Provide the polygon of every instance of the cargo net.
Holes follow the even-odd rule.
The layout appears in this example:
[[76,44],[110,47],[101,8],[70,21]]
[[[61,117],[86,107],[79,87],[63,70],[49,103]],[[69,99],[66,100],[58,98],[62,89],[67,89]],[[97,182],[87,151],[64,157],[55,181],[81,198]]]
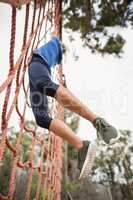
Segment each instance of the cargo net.
[[[33,51],[38,45],[47,41],[50,37],[51,30],[54,30],[54,27],[58,28],[60,33],[61,1],[57,0],[48,0],[44,1],[38,0],[40,1],[29,1],[31,2],[20,7],[19,9],[7,4],[1,3],[10,10],[10,28],[7,26],[8,38],[1,38],[7,43],[9,39],[10,48],[8,48],[6,57],[1,58],[9,61],[9,66],[1,66],[5,73],[1,74],[6,74],[1,83],[0,90],[1,97],[0,98],[1,127],[0,136],[0,200],[8,199],[9,200],[33,200],[60,200],[61,186],[62,151],[62,139],[37,126],[34,120],[29,100],[29,86],[27,74],[28,65]],[[51,114],[63,120],[63,108],[51,99],[49,103],[51,110]],[[61,84],[62,68],[61,66],[57,66],[56,71],[53,71],[53,78]],[[19,15],[20,17],[18,22]]]

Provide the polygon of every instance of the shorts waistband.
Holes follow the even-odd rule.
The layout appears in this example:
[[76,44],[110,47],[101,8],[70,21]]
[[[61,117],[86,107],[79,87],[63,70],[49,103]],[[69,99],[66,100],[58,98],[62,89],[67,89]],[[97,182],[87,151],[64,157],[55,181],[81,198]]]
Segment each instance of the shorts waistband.
[[42,57],[37,54],[33,54],[31,61],[32,62],[37,61],[41,63],[42,64],[44,64],[50,73],[51,75],[51,71],[47,63]]

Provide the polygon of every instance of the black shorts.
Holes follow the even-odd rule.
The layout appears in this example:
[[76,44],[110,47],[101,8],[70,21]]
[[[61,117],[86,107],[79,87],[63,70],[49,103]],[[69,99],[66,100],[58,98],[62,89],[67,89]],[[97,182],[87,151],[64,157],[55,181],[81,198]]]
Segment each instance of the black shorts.
[[28,70],[29,77],[30,95],[30,100],[32,109],[37,123],[40,127],[49,129],[50,124],[52,120],[52,119],[49,113],[48,105],[48,101],[47,96],[49,96],[54,97],[59,86],[58,84],[54,83],[51,79],[51,73],[47,64],[40,56],[36,55],[33,54],[33,56],[30,64]]

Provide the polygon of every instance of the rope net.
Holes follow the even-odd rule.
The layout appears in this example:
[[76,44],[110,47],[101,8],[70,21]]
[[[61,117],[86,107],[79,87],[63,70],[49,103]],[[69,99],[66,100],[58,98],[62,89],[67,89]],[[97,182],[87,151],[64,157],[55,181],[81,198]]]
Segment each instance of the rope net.
[[[1,114],[0,152],[0,174],[4,173],[3,168],[6,156],[10,161],[8,165],[10,173],[8,179],[5,174],[5,179],[0,180],[0,189],[2,188],[2,184],[7,186],[6,191],[2,191],[0,195],[0,200],[8,199],[9,200],[15,199],[19,200],[23,199],[28,200],[28,199],[41,200],[60,200],[61,186],[62,151],[62,139],[52,133],[47,133],[47,131],[37,126],[34,121],[30,121],[30,114],[32,113],[29,102],[29,88],[27,76],[27,72],[28,64],[32,54],[33,49],[43,42],[47,41],[49,34],[54,27],[58,28],[60,34],[61,32],[61,0],[35,0],[33,1],[26,1],[29,3],[22,6],[22,13],[23,11],[26,18],[20,17],[23,22],[23,35],[20,36],[21,40],[21,47],[17,56],[15,50],[17,49],[18,43],[16,36],[20,27],[20,26],[17,22],[17,13],[21,11],[13,6],[10,8],[11,12],[11,29],[9,59],[9,65],[8,76],[5,78],[0,87],[0,92],[2,101]],[[51,114],[63,120],[63,108],[59,105],[54,100],[50,99]],[[62,84],[62,66],[57,66],[57,70],[53,74],[54,79]],[[14,134],[14,128],[11,127],[16,127],[16,131]],[[7,4],[3,4],[4,7]],[[6,38],[2,38],[6,41]]]

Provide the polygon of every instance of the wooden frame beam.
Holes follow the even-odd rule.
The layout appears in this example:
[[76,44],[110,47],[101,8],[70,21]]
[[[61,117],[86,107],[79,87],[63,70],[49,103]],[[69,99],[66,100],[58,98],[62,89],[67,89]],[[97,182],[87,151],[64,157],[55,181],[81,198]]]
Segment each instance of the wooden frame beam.
[[0,2],[7,3],[15,7],[18,7],[24,4],[26,4],[30,3],[31,0],[0,0]]

